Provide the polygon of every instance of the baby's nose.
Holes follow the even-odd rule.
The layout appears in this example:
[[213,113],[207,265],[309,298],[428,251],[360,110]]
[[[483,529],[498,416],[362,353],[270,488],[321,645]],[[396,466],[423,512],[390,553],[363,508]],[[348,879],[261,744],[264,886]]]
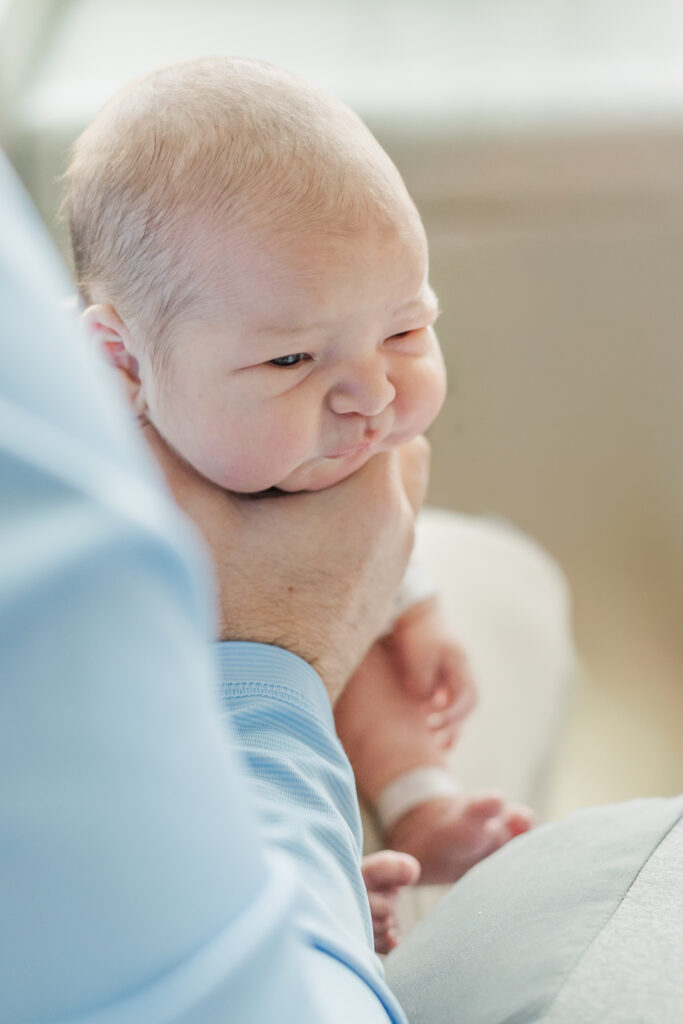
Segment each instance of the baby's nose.
[[395,388],[382,369],[360,369],[341,378],[330,393],[329,402],[331,410],[338,414],[354,413],[370,418],[380,415],[393,401],[396,395]]

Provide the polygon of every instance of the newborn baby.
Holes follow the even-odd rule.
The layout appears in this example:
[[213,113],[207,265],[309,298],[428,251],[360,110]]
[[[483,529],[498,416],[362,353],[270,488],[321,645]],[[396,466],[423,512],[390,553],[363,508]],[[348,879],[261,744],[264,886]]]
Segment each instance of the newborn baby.
[[[402,445],[428,429],[445,399],[445,370],[434,329],[439,307],[428,280],[428,253],[423,224],[395,167],[365,126],[348,108],[284,71],[248,60],[211,58],[168,67],[133,82],[110,100],[76,144],[66,179],[75,272],[89,330],[120,372],[136,414],[151,421],[170,446],[207,478],[230,491],[247,494],[289,492],[329,488],[357,470],[375,454]],[[474,698],[463,657],[440,617],[431,590],[418,578],[403,596],[396,620],[369,652],[337,707],[337,726],[362,792],[379,811],[387,844],[418,857],[425,882],[451,881],[532,823],[531,813],[492,794],[464,796],[445,770],[445,751]],[[400,858],[370,872],[386,900],[374,900],[378,947],[393,945],[393,897],[397,885],[416,879],[417,870]],[[310,551],[310,573],[316,574],[316,551]]]

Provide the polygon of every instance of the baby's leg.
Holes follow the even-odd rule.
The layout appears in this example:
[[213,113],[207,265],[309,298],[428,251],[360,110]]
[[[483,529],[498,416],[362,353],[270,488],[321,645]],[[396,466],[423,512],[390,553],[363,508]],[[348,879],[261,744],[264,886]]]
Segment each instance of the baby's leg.
[[[373,646],[337,703],[335,714],[337,729],[355,772],[359,792],[383,817],[384,840],[389,847],[414,855],[422,866],[421,881],[425,883],[446,883],[455,881],[475,864],[515,836],[529,829],[533,823],[533,814],[527,808],[508,804],[500,794],[491,792],[472,795],[464,795],[451,780],[444,750],[430,726],[422,706],[407,694],[397,676],[389,647],[378,640]],[[417,794],[408,790],[417,782]],[[420,792],[420,782],[427,782]]]

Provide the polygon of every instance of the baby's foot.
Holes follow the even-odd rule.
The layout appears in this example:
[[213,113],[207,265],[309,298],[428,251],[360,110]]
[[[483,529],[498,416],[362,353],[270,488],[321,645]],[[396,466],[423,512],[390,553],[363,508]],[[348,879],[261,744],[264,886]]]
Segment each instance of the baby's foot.
[[413,856],[391,850],[384,850],[363,858],[361,868],[368,895],[372,917],[375,951],[380,954],[389,953],[400,941],[397,913],[398,893],[403,886],[416,884],[420,874],[420,866]]
[[528,831],[534,824],[534,812],[522,805],[509,805],[499,794],[487,793],[471,797],[465,797],[459,794],[434,798],[414,807],[397,820],[386,833],[385,838],[391,847],[413,855],[421,865],[421,882],[427,884],[454,883],[473,866],[516,836]]

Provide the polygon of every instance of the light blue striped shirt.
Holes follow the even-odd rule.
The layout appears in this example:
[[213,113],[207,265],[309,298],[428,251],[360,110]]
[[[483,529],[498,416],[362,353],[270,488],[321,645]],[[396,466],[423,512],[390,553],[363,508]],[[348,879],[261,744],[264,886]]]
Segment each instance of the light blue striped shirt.
[[80,346],[73,323],[58,308],[67,285],[62,269],[8,167],[0,161],[0,906],[0,1023],[5,1024],[168,1024],[244,1024],[403,1021],[372,950],[369,916],[359,868],[361,838],[353,775],[336,737],[324,687],[313,669],[285,650],[253,644],[210,644],[212,609],[201,550],[194,533],[168,501],[152,464],[127,427],[127,418],[100,365]]

